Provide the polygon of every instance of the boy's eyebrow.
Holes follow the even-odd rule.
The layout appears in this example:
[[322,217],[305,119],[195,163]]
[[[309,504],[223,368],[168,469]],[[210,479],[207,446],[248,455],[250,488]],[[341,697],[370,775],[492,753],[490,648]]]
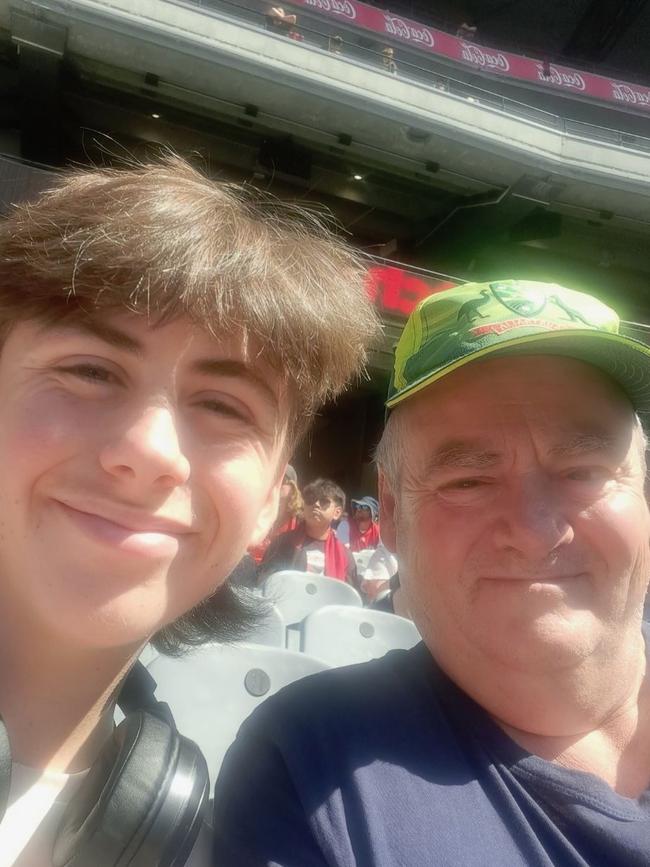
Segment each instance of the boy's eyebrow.
[[233,359],[205,358],[194,361],[191,365],[191,369],[200,374],[243,379],[256,388],[268,402],[275,407],[278,403],[278,396],[262,375],[245,362]]
[[42,330],[49,331],[60,329],[83,334],[88,334],[101,340],[112,346],[140,356],[144,354],[144,347],[140,341],[118,328],[95,319],[86,319],[66,323],[46,324]]
[[[277,406],[278,398],[275,392],[262,375],[249,365],[244,362],[233,359],[205,358],[194,361],[191,365],[191,369],[198,373],[242,379],[254,386],[272,406]],[[120,329],[93,319],[88,319],[67,324],[63,326],[68,330],[89,334],[111,345],[139,356],[144,356],[144,346],[140,341]],[[44,330],[54,327],[46,325]]]

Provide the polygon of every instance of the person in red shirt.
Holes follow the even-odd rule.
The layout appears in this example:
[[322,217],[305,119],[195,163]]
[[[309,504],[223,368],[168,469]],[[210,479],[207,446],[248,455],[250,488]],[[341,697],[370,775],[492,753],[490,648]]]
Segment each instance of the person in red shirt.
[[377,547],[380,542],[379,515],[378,501],[374,498],[367,496],[360,499],[351,501],[350,537],[349,546],[351,551],[356,552]]
[[249,547],[248,553],[258,565],[261,562],[272,540],[284,533],[296,529],[303,512],[303,501],[298,485],[297,474],[293,466],[287,465],[281,487],[277,519],[267,537],[259,545]]
[[283,569],[293,569],[323,575],[357,585],[357,570],[352,554],[338,539],[332,525],[340,516],[345,506],[345,494],[335,482],[325,479],[317,479],[306,486],[303,492],[304,507],[303,519],[294,530],[284,533],[273,540],[264,557],[260,570],[262,578]]

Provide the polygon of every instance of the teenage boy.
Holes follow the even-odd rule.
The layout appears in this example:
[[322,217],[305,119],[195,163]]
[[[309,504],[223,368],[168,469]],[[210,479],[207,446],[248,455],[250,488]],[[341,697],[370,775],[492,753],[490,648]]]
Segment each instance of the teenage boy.
[[124,827],[112,819],[115,795],[132,818],[146,798],[158,798],[155,779],[146,791],[145,776],[157,762],[165,773],[164,745],[150,738],[130,790],[116,756],[141,756],[142,729],[113,738],[115,699],[145,642],[167,652],[233,634],[244,616],[225,580],[250,545],[264,538],[274,520],[287,458],[319,403],[340,391],[361,362],[377,321],[363,289],[363,270],[352,252],[311,219],[236,185],[210,182],[181,159],[170,156],[160,164],[74,172],[34,204],[17,207],[0,224],[0,471],[0,711],[6,730],[0,736],[0,863],[4,866],[115,864],[201,864],[201,836],[187,863],[169,842],[158,845],[169,829],[153,808],[121,844]]
[[319,574],[357,585],[357,572],[354,559],[349,550],[338,539],[331,524],[339,519],[345,507],[345,494],[334,481],[318,478],[303,489],[304,510],[302,523],[294,530],[287,532],[276,538],[267,551],[261,567],[261,574],[265,576],[284,569],[294,569]]

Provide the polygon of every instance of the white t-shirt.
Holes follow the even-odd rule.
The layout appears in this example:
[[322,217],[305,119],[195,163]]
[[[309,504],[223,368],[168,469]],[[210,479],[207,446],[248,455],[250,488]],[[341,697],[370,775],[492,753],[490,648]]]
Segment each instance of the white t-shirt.
[[398,570],[398,564],[396,558],[381,542],[371,556],[363,575],[363,581],[388,581]]
[[305,545],[303,549],[306,557],[307,566],[305,570],[309,573],[323,575],[325,570],[325,563],[324,542],[321,547],[314,545]]
[[[88,771],[70,775],[62,773],[36,770],[14,763],[12,767],[12,778],[7,810],[0,826],[0,867],[52,867],[52,850],[58,827],[66,807]],[[210,829],[204,825],[185,867],[207,867],[210,863]]]

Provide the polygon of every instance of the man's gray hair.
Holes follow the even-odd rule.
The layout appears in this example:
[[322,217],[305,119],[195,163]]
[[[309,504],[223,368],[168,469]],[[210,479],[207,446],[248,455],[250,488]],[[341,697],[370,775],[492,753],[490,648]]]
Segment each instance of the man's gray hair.
[[376,463],[383,473],[392,489],[396,490],[399,485],[399,481],[401,474],[406,451],[403,444],[404,432],[405,425],[403,421],[403,413],[397,408],[388,417],[380,440],[376,448],[374,458]]

